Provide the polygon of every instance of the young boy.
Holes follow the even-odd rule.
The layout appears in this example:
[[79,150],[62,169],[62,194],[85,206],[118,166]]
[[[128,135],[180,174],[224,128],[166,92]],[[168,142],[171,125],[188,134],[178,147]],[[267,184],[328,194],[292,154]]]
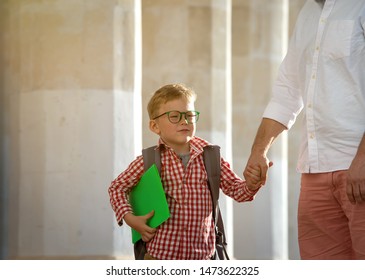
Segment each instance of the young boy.
[[[111,184],[109,188],[110,201],[119,225],[123,225],[123,220],[142,235],[142,240],[146,242],[147,253],[144,259],[152,259],[169,260],[178,259],[182,260],[197,259],[204,260],[211,259],[215,252],[215,237],[214,222],[212,216],[212,202],[207,180],[207,174],[204,166],[203,155],[203,147],[210,143],[195,136],[197,122],[199,118],[199,112],[195,110],[194,105],[196,97],[194,91],[180,84],[165,85],[157,90],[152,97],[147,107],[150,119],[149,124],[150,130],[160,136],[157,149],[161,152],[161,177],[170,210],[170,218],[155,230],[146,225],[147,220],[153,216],[153,211],[145,216],[135,216],[128,201],[128,194],[139,181],[144,172],[143,157],[139,155]],[[259,188],[249,189],[245,182],[236,175],[231,169],[229,163],[221,158],[221,169],[220,188],[224,193],[238,202],[252,201]],[[259,175],[255,170],[251,170],[250,177],[258,181]]]

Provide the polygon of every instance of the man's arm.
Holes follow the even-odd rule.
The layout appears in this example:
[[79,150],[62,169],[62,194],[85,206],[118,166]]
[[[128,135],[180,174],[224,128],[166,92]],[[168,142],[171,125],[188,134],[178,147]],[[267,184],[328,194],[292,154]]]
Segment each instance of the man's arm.
[[348,171],[347,186],[347,194],[349,199],[351,203],[355,204],[356,203],[365,203],[365,134],[364,134],[358,148],[358,150],[352,162]]
[[[244,171],[243,174],[247,182],[247,185],[251,187],[256,187],[260,186],[265,185],[268,171],[269,167],[271,167],[273,163],[267,158],[267,154],[271,146],[274,141],[278,136],[282,132],[287,129],[284,125],[274,120],[266,118],[263,118],[258,130],[251,150],[251,154],[249,158]],[[251,180],[248,172],[248,168],[260,170],[260,180],[256,183]]]

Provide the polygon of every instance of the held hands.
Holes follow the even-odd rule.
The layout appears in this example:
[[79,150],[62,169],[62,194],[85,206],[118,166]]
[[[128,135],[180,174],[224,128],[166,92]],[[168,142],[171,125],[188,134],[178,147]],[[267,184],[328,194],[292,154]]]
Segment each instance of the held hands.
[[246,180],[247,187],[252,190],[255,190],[265,185],[267,179],[268,171],[268,170],[273,164],[267,157],[263,155],[259,155],[251,154],[244,171],[243,174]]
[[256,167],[256,169],[252,166],[246,166],[244,173],[244,174],[246,181],[247,186],[250,190],[254,191],[260,187],[261,187],[261,180],[260,182],[261,177],[261,173],[260,169]]
[[149,219],[154,215],[154,211],[151,211],[151,212],[143,216],[136,216],[131,213],[126,214],[124,217],[125,222],[132,228],[134,229],[141,234],[143,242],[147,242],[151,241],[156,233],[156,229],[150,227],[146,224],[148,220]]
[[[287,130],[287,127],[281,123],[269,118],[263,118],[259,127],[251,150],[251,154],[244,170],[243,175],[245,177],[247,186],[252,190],[257,189],[265,184],[267,178],[268,170],[273,164],[267,157],[267,153],[275,139],[285,130]],[[253,170],[254,170],[260,173],[256,177]]]

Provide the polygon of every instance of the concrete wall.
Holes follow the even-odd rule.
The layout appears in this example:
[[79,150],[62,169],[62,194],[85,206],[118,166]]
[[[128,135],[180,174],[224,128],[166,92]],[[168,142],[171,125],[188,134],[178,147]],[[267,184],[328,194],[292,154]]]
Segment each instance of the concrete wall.
[[[120,166],[114,160],[116,154],[115,144],[127,130],[115,129],[117,121],[132,117],[133,110],[122,116],[123,96],[134,89],[128,87],[132,82],[125,76],[119,85],[114,76],[116,70],[115,64],[122,63],[122,58],[133,53],[126,47],[124,55],[115,56],[115,44],[120,44],[114,30],[117,9],[123,5],[122,1],[101,1],[94,1],[42,1],[2,1],[2,19],[3,71],[1,77],[3,123],[2,136],[3,142],[1,159],[5,166],[2,193],[6,195],[4,214],[6,225],[3,235],[7,244],[6,255],[10,258],[32,258],[113,256],[115,248],[113,240],[113,226],[115,222],[110,210],[106,188],[115,174],[115,168]],[[122,20],[116,24],[123,26]],[[131,143],[130,138],[124,143]]]
[[[5,258],[131,258],[130,229],[116,226],[106,190],[110,182],[140,151],[142,147],[155,144],[157,139],[147,128],[146,104],[152,92],[165,83],[182,82],[194,88],[198,94],[196,107],[203,113],[198,125],[198,135],[222,146],[223,154],[232,164],[237,174],[241,175],[264,108],[270,96],[271,85],[284,52],[296,15],[305,0],[172,0],[145,0],[35,1],[5,0],[0,2],[0,150],[1,154],[0,183],[0,257]],[[259,195],[254,203],[237,204],[229,199],[222,200],[230,242],[230,252],[238,259],[298,258],[296,239],[296,203],[299,186],[295,166],[299,124],[279,141],[272,154],[277,159],[272,179]]]

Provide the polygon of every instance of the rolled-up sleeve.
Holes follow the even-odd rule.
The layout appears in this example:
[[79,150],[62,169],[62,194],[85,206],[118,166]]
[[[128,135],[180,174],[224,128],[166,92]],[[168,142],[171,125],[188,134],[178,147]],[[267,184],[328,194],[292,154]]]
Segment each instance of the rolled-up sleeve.
[[263,117],[278,121],[289,129],[295,123],[296,118],[303,108],[303,99],[301,94],[299,77],[298,79],[299,56],[295,47],[295,34],[290,43],[288,51],[279,69],[277,78],[273,86],[271,99],[264,112]]
[[143,161],[143,157],[139,156],[129,165],[127,169],[120,174],[116,179],[112,181],[110,187],[109,185],[108,191],[112,208],[114,210],[118,224],[121,225],[123,224],[123,217],[128,213],[133,213],[132,208],[128,200],[128,195],[131,190],[139,181],[143,174],[144,170]]

